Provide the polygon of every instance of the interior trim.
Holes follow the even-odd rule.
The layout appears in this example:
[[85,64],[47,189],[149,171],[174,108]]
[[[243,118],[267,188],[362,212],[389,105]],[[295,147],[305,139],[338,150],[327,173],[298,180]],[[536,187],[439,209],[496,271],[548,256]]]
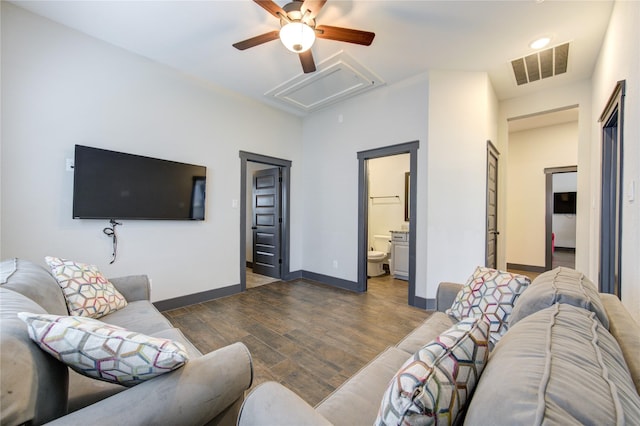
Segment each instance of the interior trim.
[[546,271],[549,270],[542,266],[538,266],[519,264],[511,263],[507,263],[507,269],[511,269],[521,271],[523,271],[541,273]]
[[179,308],[212,300],[240,293],[240,284],[230,286],[187,295],[169,299],[153,302],[152,304],[161,312]]
[[367,252],[368,204],[367,160],[377,158],[401,154],[410,154],[410,197],[409,216],[411,220],[409,228],[409,276],[408,305],[416,306],[415,284],[416,272],[416,231],[418,218],[417,213],[417,188],[418,184],[417,153],[419,146],[419,140],[410,142],[357,152],[359,165],[358,184],[358,279],[357,292],[367,292]]
[[290,261],[290,171],[292,163],[290,160],[282,159],[244,151],[240,151],[239,156],[241,160],[240,183],[241,187],[239,212],[240,216],[240,258],[239,262],[240,280],[240,291],[246,291],[246,225],[247,193],[246,189],[247,183],[247,162],[249,161],[281,167],[282,183],[282,224],[281,247],[282,266],[281,267],[281,277],[286,277],[289,275]]
[[[553,174],[562,173],[569,173],[578,171],[577,165],[547,168],[544,169],[545,177],[545,265],[544,270],[551,270],[553,266],[552,237],[553,229],[552,230],[553,220]],[[539,271],[531,271],[535,273]]]
[[[187,306],[242,293],[241,284],[236,284],[230,286],[187,295],[169,299],[153,302],[153,304],[160,312],[181,308]],[[342,289],[353,292],[358,292],[356,282],[303,270],[297,270],[289,273],[283,281],[307,280],[322,285],[326,285]],[[415,297],[415,306],[427,310],[435,310],[436,306],[436,299],[426,299],[419,297]]]

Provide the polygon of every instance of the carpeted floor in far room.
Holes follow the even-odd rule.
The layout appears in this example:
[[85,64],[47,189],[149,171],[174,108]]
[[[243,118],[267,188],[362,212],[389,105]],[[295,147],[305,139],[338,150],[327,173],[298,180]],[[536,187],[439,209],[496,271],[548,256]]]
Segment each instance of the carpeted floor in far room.
[[407,305],[408,282],[385,276],[369,279],[367,293],[359,294],[304,280],[285,282],[279,281],[252,288],[243,293],[165,312],[165,316],[188,337],[201,352],[206,353],[237,341],[245,343],[251,352],[254,363],[254,378],[253,387],[266,381],[279,381],[314,406],[386,348],[396,344],[432,313]]

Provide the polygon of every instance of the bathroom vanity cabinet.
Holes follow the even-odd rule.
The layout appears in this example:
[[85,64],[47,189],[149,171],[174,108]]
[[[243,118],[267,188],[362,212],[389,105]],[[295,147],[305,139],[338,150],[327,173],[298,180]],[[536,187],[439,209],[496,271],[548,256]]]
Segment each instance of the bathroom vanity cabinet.
[[409,266],[409,235],[407,231],[391,231],[392,240],[391,255],[392,260],[391,265],[392,268],[391,273],[396,279],[408,280]]

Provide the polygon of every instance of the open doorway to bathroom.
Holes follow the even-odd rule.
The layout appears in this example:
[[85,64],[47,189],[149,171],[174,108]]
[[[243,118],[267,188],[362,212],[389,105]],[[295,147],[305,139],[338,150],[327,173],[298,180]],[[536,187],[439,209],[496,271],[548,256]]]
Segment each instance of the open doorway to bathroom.
[[358,252],[358,291],[367,291],[369,279],[374,280],[377,285],[406,285],[408,305],[415,306],[415,287],[416,249],[415,236],[416,214],[417,156],[418,142],[416,141],[358,153],[359,167]]
[[410,220],[408,209],[408,204],[410,155],[406,153],[370,159],[367,160],[368,216],[367,243],[368,250],[367,255],[367,287],[380,286],[403,288],[408,292],[408,233]]
[[241,167],[240,228],[240,271],[241,291],[283,279],[289,275],[289,259],[290,173],[291,161],[240,151]]

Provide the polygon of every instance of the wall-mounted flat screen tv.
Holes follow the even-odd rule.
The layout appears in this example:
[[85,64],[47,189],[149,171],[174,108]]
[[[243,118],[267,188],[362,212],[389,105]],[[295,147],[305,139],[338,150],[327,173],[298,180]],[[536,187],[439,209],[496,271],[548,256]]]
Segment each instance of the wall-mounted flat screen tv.
[[553,214],[576,214],[576,201],[577,199],[576,192],[555,192],[554,195],[554,199]]
[[73,219],[115,219],[176,220],[205,220],[205,210],[206,167],[96,148],[76,144],[74,166]]

